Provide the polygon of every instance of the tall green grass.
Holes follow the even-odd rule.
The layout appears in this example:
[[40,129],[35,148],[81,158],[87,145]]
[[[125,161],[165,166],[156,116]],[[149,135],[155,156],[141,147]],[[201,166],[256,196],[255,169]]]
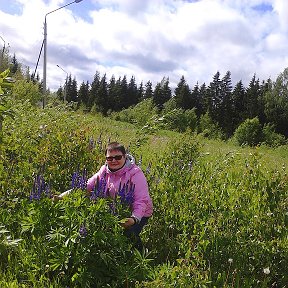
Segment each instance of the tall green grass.
[[[274,149],[265,147],[249,148],[219,141],[208,140],[194,135],[163,131],[149,135],[131,125],[99,116],[66,110],[60,107],[38,110],[26,104],[15,107],[16,115],[14,120],[7,119],[4,123],[4,142],[1,148],[0,185],[0,281],[1,287],[240,287],[288,287],[288,237],[287,146]],[[116,140],[124,143],[146,174],[154,204],[154,213],[141,235],[147,251],[142,255],[132,250],[130,245],[123,236],[116,217],[109,212],[109,201],[100,200],[93,202],[84,197],[85,193],[80,190],[64,201],[55,204],[47,196],[38,201],[28,201],[35,177],[40,174],[50,186],[51,193],[60,193],[69,188],[72,174],[87,169],[89,176],[97,171],[104,161],[103,149],[109,140]],[[79,237],[79,229],[84,223],[88,230],[87,238]]]

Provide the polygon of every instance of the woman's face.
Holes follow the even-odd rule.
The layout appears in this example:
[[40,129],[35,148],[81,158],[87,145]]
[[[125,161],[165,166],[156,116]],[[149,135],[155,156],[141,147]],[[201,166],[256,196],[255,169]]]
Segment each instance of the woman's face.
[[121,151],[115,150],[111,150],[113,151],[107,151],[106,156],[106,162],[109,168],[109,169],[113,170],[117,170],[121,168],[124,164],[126,159],[125,156],[126,155],[123,155]]

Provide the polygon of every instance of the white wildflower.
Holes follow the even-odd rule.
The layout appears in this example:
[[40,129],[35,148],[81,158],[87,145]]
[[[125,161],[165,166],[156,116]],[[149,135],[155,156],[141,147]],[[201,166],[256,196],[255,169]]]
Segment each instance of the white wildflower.
[[233,259],[231,258],[229,258],[228,261],[228,263],[232,264],[233,263]]
[[263,269],[264,274],[268,275],[269,273],[270,275],[270,271],[269,267]]

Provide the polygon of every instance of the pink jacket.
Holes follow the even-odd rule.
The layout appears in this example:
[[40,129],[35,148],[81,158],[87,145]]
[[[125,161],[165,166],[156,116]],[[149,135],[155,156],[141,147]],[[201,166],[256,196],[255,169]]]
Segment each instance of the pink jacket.
[[108,188],[110,197],[114,198],[118,191],[121,182],[121,187],[129,181],[135,185],[134,196],[134,200],[132,204],[132,216],[136,217],[140,221],[142,217],[150,217],[153,212],[153,206],[151,198],[149,194],[147,181],[144,174],[140,168],[136,164],[132,163],[127,158],[125,165],[120,169],[114,172],[110,171],[106,164],[101,167],[100,170],[87,181],[87,190],[89,191],[93,190],[98,176],[103,181],[105,178],[106,185],[106,189]]

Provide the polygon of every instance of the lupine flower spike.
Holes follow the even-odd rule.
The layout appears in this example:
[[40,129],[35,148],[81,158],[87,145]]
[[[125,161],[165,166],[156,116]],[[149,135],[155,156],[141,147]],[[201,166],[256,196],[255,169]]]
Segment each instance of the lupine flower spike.
[[45,181],[42,175],[38,174],[34,179],[34,181],[31,193],[29,198],[31,201],[34,200],[40,200],[42,195],[43,194],[44,194],[49,197],[50,195],[50,188],[49,186]]
[[81,238],[85,238],[87,235],[87,230],[84,224],[82,224],[79,229],[79,234]]
[[93,137],[90,137],[89,139],[88,150],[90,151],[94,150],[95,146],[95,143]]
[[84,190],[86,189],[87,179],[87,170],[84,168],[81,175],[78,171],[74,172],[72,176],[71,187],[73,189],[80,189]]
[[100,179],[98,175],[96,182],[93,190],[90,197],[91,200],[96,200],[98,198],[105,198],[107,195],[108,188],[106,191],[106,181],[105,176]]

